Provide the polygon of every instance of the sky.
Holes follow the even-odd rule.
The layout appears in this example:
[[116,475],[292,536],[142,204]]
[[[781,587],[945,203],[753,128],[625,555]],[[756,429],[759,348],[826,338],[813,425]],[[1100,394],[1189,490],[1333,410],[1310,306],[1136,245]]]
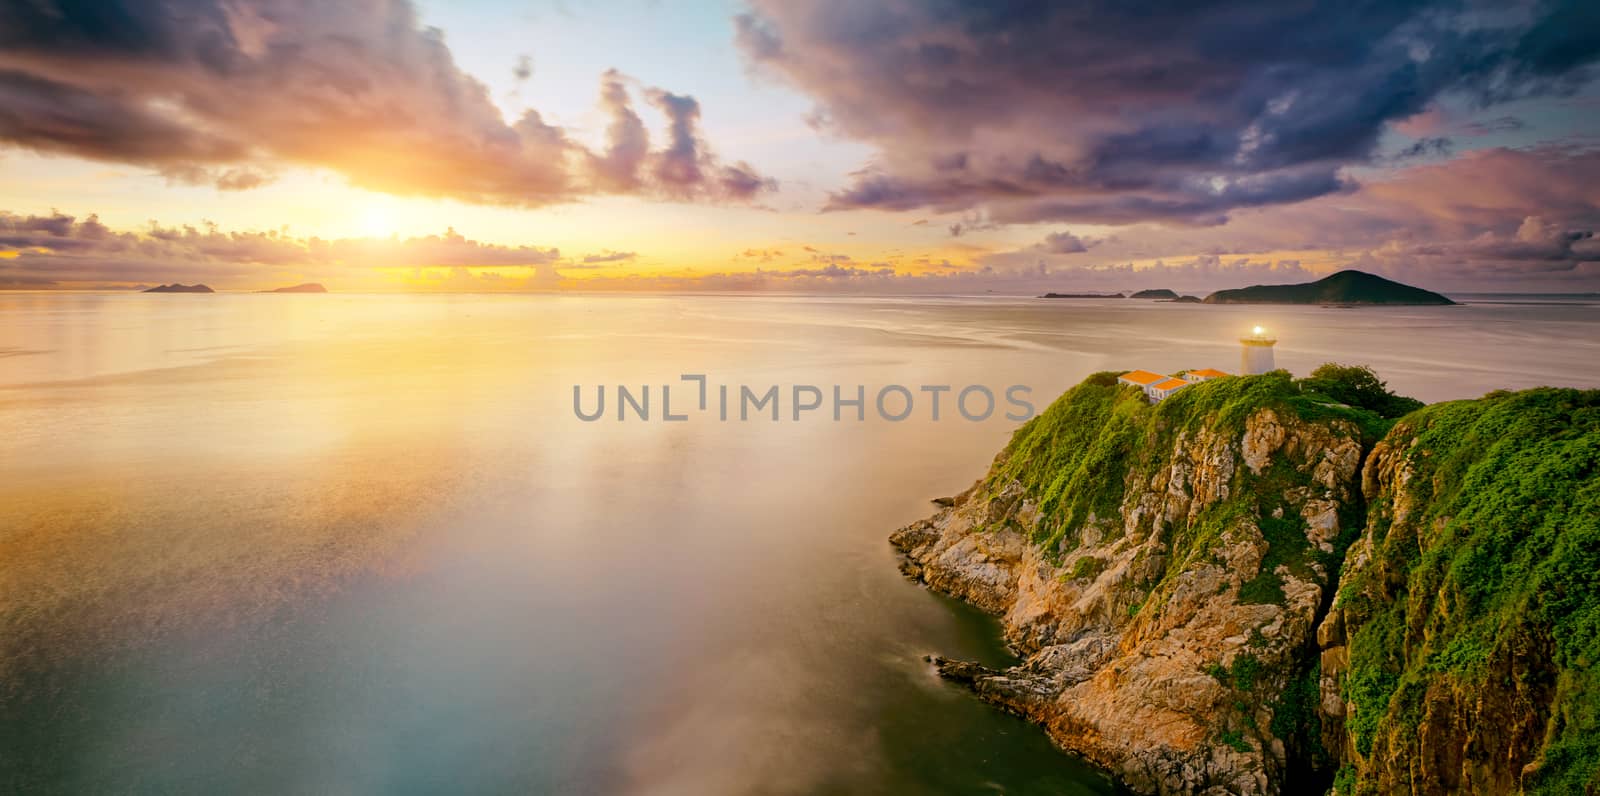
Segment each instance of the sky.
[[1306,281],[1348,267],[1447,292],[1600,292],[1600,5],[1592,2],[1088,3],[853,0],[435,2],[268,0],[0,0],[0,289],[107,289],[180,282],[244,291],[319,280],[333,290],[688,291],[998,294],[1169,288],[1196,294],[1249,284]]

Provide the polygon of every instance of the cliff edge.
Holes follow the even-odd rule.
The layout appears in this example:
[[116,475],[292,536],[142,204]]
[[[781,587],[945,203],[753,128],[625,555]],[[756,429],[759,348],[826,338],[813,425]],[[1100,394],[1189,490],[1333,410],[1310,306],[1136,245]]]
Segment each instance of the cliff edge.
[[1345,793],[1594,793],[1600,790],[1600,680],[1593,669],[1600,660],[1600,391],[1539,389],[1434,405],[1407,415],[1372,451],[1362,479],[1369,508],[1366,526],[1343,567],[1335,607],[1319,627],[1321,687],[1326,747],[1342,763],[1336,784]]
[[[1106,768],[1136,792],[1168,794],[1319,792],[1333,785],[1345,792],[1499,792],[1540,783],[1595,782],[1596,705],[1588,674],[1600,609],[1573,619],[1574,603],[1600,605],[1596,408],[1600,393],[1541,391],[1424,408],[1395,424],[1372,411],[1329,400],[1281,372],[1204,381],[1154,405],[1106,372],[1079,384],[1019,430],[982,481],[891,537],[907,575],[1000,616],[1007,640],[1023,661],[1006,670],[932,657],[941,674],[989,701],[1040,724],[1059,745]],[[1469,504],[1561,530],[1519,542],[1531,560],[1547,545],[1577,547],[1547,578],[1519,586],[1520,599],[1455,559],[1466,555],[1476,568],[1502,567],[1506,544],[1478,548],[1444,532]],[[1528,423],[1544,430],[1546,448],[1528,448],[1523,477],[1496,465],[1474,471],[1469,458],[1489,454],[1491,431],[1530,411],[1534,399],[1560,405]],[[1498,479],[1547,483],[1553,466],[1577,492],[1560,494],[1579,508],[1553,512]],[[1458,642],[1441,627],[1478,627],[1475,611],[1500,611],[1496,631],[1472,630]],[[1490,413],[1483,429],[1437,453],[1475,410]],[[1551,429],[1569,429],[1571,449],[1548,461]],[[1517,620],[1543,598],[1545,615],[1567,617],[1529,625]],[[1440,663],[1460,660],[1472,677],[1440,677]],[[1471,534],[1506,536],[1473,519]],[[1425,561],[1430,577],[1409,574]]]
[[1096,374],[1020,429],[985,478],[939,512],[892,535],[908,574],[1001,616],[1008,641],[1025,659],[1005,672],[940,659],[941,673],[971,685],[980,696],[1041,724],[1060,745],[1109,769],[1134,790],[1149,793],[1273,793],[1289,774],[1290,756],[1309,740],[1307,713],[1315,707],[1316,682],[1302,670],[1342,552],[1361,527],[1360,469],[1366,412],[1317,404],[1299,395],[1287,372],[1199,383],[1152,407],[1137,389],[1116,385],[1115,374]]

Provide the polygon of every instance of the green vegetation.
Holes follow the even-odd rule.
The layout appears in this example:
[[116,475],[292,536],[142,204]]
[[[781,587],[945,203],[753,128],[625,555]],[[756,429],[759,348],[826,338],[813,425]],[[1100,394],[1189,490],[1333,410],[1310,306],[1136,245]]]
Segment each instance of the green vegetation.
[[1340,768],[1335,776],[1333,786],[1334,792],[1340,796],[1347,796],[1354,793],[1357,774],[1354,765],[1345,765]]
[[[1533,792],[1578,793],[1600,785],[1600,684],[1594,669],[1600,658],[1600,392],[1540,389],[1430,406],[1404,417],[1388,444],[1404,451],[1414,473],[1403,493],[1389,496],[1413,508],[1400,527],[1388,502],[1371,507],[1375,557],[1340,598],[1352,631],[1346,695],[1357,706],[1347,725],[1358,752],[1369,755],[1380,740],[1405,754],[1418,754],[1415,732],[1424,712],[1424,696],[1440,689],[1465,695],[1508,694],[1485,709],[1514,715],[1480,715],[1477,720],[1506,734],[1517,721],[1548,717]],[[1360,791],[1359,770],[1351,784]]]
[[1313,371],[1309,377],[1299,380],[1298,384],[1303,392],[1323,395],[1342,404],[1371,411],[1386,419],[1395,419],[1423,407],[1422,401],[1393,393],[1371,368],[1363,366],[1349,366],[1326,362]]
[[1219,732],[1217,739],[1219,743],[1230,747],[1239,752],[1244,753],[1250,752],[1252,748],[1243,736],[1242,732],[1238,730],[1224,730]]
[[1258,678],[1262,672],[1261,660],[1251,653],[1241,653],[1235,656],[1231,667],[1218,664],[1212,664],[1206,668],[1206,672],[1225,686],[1246,694],[1254,689]]
[[1321,745],[1322,723],[1320,709],[1320,663],[1314,660],[1305,671],[1290,679],[1272,709],[1271,730],[1274,736],[1284,740],[1291,754],[1303,758],[1312,768],[1323,769],[1329,764],[1328,755]]
[[1304,574],[1306,553],[1311,549],[1305,535],[1306,523],[1300,516],[1286,513],[1283,517],[1264,516],[1259,519],[1259,526],[1269,546],[1256,576],[1242,585],[1239,592],[1240,603],[1281,604],[1284,598],[1281,575],[1277,572],[1278,566],[1288,566]]
[[1091,556],[1085,556],[1076,562],[1069,576],[1070,579],[1092,579],[1098,576],[1104,569],[1106,562],[1102,559]]
[[[1158,481],[1180,439],[1219,435],[1236,441],[1253,413],[1271,408],[1286,422],[1311,422],[1359,439],[1368,452],[1380,439],[1406,457],[1412,476],[1396,488],[1343,507],[1331,554],[1306,541],[1306,522],[1289,502],[1313,482],[1281,456],[1259,474],[1239,467],[1228,498],[1211,503],[1191,519],[1163,525],[1164,565],[1137,586],[1146,595],[1128,611],[1160,610],[1176,574],[1217,559],[1216,550],[1238,534],[1259,531],[1266,543],[1262,564],[1239,587],[1240,603],[1283,603],[1285,574],[1314,580],[1318,569],[1337,579],[1345,550],[1364,531],[1375,541],[1371,560],[1347,578],[1337,599],[1347,628],[1350,663],[1342,687],[1353,708],[1343,726],[1359,756],[1419,756],[1418,727],[1431,706],[1452,695],[1490,735],[1530,726],[1531,790],[1547,793],[1600,791],[1600,517],[1600,392],[1541,389],[1428,406],[1395,394],[1369,368],[1327,364],[1297,382],[1284,372],[1216,379],[1191,386],[1154,406],[1110,372],[1094,374],[1017,431],[985,485],[995,495],[1016,480],[1039,509],[1038,520],[1027,532],[1056,562],[1086,539],[1100,543],[1123,530],[1121,510],[1129,489]],[[1293,757],[1325,771],[1316,652],[1309,651],[1284,667],[1256,631],[1249,651],[1207,671],[1230,689],[1234,709],[1221,724],[1218,742],[1247,749],[1257,706],[1270,707],[1272,735],[1286,742]],[[1333,783],[1341,794],[1379,789],[1378,774],[1358,760],[1344,762]],[[1067,578],[1096,578],[1106,563],[1095,555],[1075,560]]]
[[1061,545],[1067,531],[1082,525],[1091,517],[1115,517],[1121,502],[1128,463],[1147,426],[1147,416],[1151,409],[1138,390],[1116,384],[1117,373],[1098,373],[1076,386],[1018,430],[989,479],[990,488],[1001,488],[1015,478],[1038,500],[1042,516],[1046,518],[1034,537],[1054,555],[1076,544]]
[[[1283,416],[1326,422],[1345,419],[1359,427],[1378,419],[1371,411],[1309,401],[1286,371],[1276,371],[1265,375],[1216,379],[1188,387],[1157,405],[1150,405],[1138,389],[1117,384],[1118,372],[1096,372],[1019,429],[989,475],[988,486],[993,494],[1015,479],[1038,503],[1041,518],[1033,537],[1055,559],[1078,545],[1077,533],[1096,519],[1116,527],[1129,476],[1147,478],[1165,465],[1178,434],[1205,431],[1231,436],[1242,433],[1246,419],[1261,408],[1273,408]],[[1178,540],[1182,548],[1215,541],[1225,528],[1257,510],[1253,500],[1222,503],[1202,526],[1179,530],[1189,538]],[[1310,483],[1307,475],[1294,473],[1272,488]]]
[[1358,304],[1450,305],[1455,303],[1443,295],[1357,270],[1343,270],[1313,282],[1283,285],[1257,285],[1244,288],[1217,291],[1206,298],[1204,303],[1213,304],[1243,303],[1256,304]]

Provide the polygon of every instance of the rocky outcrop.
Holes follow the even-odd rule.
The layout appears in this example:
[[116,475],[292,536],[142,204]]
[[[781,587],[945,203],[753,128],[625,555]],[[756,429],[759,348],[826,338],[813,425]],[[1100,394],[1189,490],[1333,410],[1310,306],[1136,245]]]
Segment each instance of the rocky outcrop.
[[1108,373],[1089,378],[1019,430],[983,480],[891,537],[908,575],[997,614],[1021,664],[1002,670],[931,656],[939,672],[986,700],[1042,725],[1059,745],[1107,768],[1136,792],[1168,794],[1265,794],[1333,790],[1341,794],[1600,793],[1600,475],[1600,391],[1539,389],[1423,407],[1388,428],[1373,415],[1305,396],[1282,373],[1202,382],[1152,407]]
[[1356,793],[1600,793],[1600,686],[1593,672],[1600,653],[1600,393],[1545,389],[1432,406],[1407,416],[1374,448],[1363,470],[1362,485],[1369,507],[1365,529],[1344,562],[1336,604],[1318,628],[1323,743],[1340,766],[1340,789]]
[[1086,381],[1020,432],[984,479],[925,519],[892,534],[908,575],[1001,616],[1007,640],[1024,661],[1004,671],[935,657],[939,672],[990,701],[1042,725],[1060,746],[1106,767],[1136,792],[1277,794],[1291,766],[1291,752],[1304,744],[1293,687],[1314,647],[1315,628],[1328,598],[1340,540],[1353,536],[1360,511],[1361,438],[1355,424],[1339,418],[1307,420],[1276,399],[1274,376],[1203,383],[1150,408],[1134,390]]

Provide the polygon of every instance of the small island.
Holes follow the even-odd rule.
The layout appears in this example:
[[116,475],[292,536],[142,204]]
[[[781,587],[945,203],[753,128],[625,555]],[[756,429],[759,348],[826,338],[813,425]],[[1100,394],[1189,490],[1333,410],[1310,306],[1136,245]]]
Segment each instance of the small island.
[[145,289],[140,292],[149,293],[214,293],[215,291],[205,284],[185,285],[178,283],[174,283],[169,285],[165,284]]
[[256,291],[262,293],[328,293],[327,289],[321,283],[303,283],[297,285],[277,288],[269,290]]
[[1208,304],[1310,304],[1333,305],[1452,305],[1456,303],[1443,295],[1357,270],[1344,270],[1310,283],[1275,285],[1256,285],[1244,288],[1217,291],[1203,300]]
[[1172,290],[1168,289],[1146,289],[1132,293],[1129,297],[1135,299],[1150,299],[1175,300],[1179,298],[1179,294]]
[[1060,293],[1048,292],[1038,297],[1049,299],[1119,299],[1127,297],[1121,293],[1104,294],[1088,293]]
[[1198,297],[1190,295],[1183,295],[1175,298],[1162,300],[1166,302],[1173,303],[1199,304],[1204,303],[1204,300]]

